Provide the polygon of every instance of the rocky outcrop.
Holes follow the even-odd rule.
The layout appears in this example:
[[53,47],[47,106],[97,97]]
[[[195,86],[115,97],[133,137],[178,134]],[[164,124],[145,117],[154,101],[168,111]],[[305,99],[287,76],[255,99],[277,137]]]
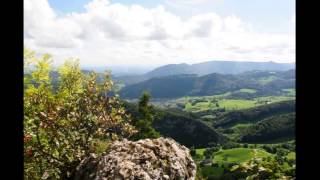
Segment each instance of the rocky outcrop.
[[99,156],[93,154],[89,157],[84,159],[77,168],[75,175],[75,179],[78,180],[90,179],[97,180],[137,180],[135,179],[144,180],[168,179],[177,180],[194,180],[196,175],[196,166],[191,157],[187,148],[168,138],[159,138],[154,140],[147,139],[134,142],[126,140],[120,141],[116,141],[109,147],[107,152]]

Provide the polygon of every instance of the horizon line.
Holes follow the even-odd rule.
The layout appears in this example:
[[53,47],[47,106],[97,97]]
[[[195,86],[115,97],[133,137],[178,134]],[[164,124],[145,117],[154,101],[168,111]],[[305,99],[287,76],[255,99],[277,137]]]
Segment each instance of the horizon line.
[[287,62],[283,62],[269,61],[251,61],[243,60],[245,61],[237,60],[207,60],[209,61],[205,61],[196,63],[188,63],[184,62],[180,63],[176,63],[158,64],[127,64],[109,65],[79,65],[82,67],[92,68],[103,67],[119,67],[128,66],[126,67],[133,66],[140,66],[144,67],[149,66],[158,66],[175,65],[179,65],[184,64],[191,65],[204,63],[213,62],[231,62],[248,63],[268,63],[285,64],[295,64],[296,62],[297,61]]

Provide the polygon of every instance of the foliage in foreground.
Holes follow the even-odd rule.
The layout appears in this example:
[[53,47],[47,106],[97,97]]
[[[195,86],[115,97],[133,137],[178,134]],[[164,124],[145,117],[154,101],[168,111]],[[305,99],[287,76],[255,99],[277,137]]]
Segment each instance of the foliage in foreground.
[[25,179],[66,179],[72,176],[72,172],[79,161],[92,152],[96,152],[97,146],[102,141],[108,141],[124,137],[129,137],[137,131],[129,124],[130,120],[130,116],[125,111],[117,96],[108,96],[113,84],[107,73],[103,84],[97,84],[97,74],[84,75],[81,71],[77,61],[70,60],[58,69],[59,75],[59,81],[54,91],[50,74],[52,70],[50,55],[45,54],[40,58],[35,58],[35,53],[27,49],[24,49],[24,56],[25,72],[32,73],[24,76],[24,173]]

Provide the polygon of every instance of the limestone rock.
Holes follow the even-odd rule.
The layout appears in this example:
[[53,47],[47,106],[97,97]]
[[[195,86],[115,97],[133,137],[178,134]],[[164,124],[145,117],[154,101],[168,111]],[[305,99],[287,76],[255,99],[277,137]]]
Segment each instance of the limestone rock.
[[164,179],[177,180],[194,180],[196,175],[196,165],[193,161],[189,153],[189,149],[179,144],[172,139],[165,138],[161,138],[155,139],[147,139],[134,142],[126,140],[120,141],[116,141],[109,147],[107,152],[99,156],[92,155],[84,159],[77,168],[75,175],[75,180],[83,180],[87,179],[98,180],[158,180]]

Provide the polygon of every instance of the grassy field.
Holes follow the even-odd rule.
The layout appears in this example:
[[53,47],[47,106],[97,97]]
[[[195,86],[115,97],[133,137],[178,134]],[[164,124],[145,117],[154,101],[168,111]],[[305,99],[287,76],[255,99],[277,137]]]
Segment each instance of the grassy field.
[[195,112],[195,113],[203,111],[211,110],[224,109],[228,111],[244,109],[250,108],[258,106],[287,100],[291,100],[295,99],[295,89],[282,89],[284,95],[280,96],[266,96],[248,99],[240,99],[230,96],[234,93],[239,92],[251,94],[256,93],[256,89],[250,89],[246,88],[244,89],[240,89],[233,92],[227,92],[222,94],[209,96],[187,96],[179,98],[173,99],[161,99],[152,101],[153,104],[164,108],[177,108],[189,112]]
[[198,154],[202,156],[203,156],[203,154],[205,150],[205,148],[200,148],[202,149],[196,149],[196,154]]
[[227,136],[231,139],[235,140],[239,138],[240,134],[244,131],[245,131],[245,129],[254,124],[252,123],[239,123],[235,125],[231,127],[230,127],[233,131],[232,133],[228,133]]
[[253,100],[257,101],[258,103],[261,102],[268,102],[272,103],[277,102],[288,100],[292,100],[296,98],[295,97],[283,96],[266,96],[262,97],[254,98]]
[[259,83],[263,84],[264,85],[269,83],[275,80],[276,79],[278,78],[275,76],[269,76],[267,77],[261,78],[259,79]]
[[[229,168],[234,164],[239,164],[247,162],[253,158],[267,158],[269,157],[273,159],[275,158],[275,155],[269,153],[264,150],[259,148],[259,146],[254,147],[250,148],[241,148],[223,149],[217,152],[213,153],[213,163],[215,163],[215,166],[202,166],[200,172],[201,170],[201,174],[205,177],[210,177],[216,179],[220,179],[223,174],[224,174],[224,170],[225,168]],[[196,153],[198,157],[201,156],[203,157],[198,159],[197,160],[198,163],[205,158],[203,156],[205,151],[205,147],[201,149],[196,149]],[[290,166],[286,161],[283,165],[282,163],[282,168],[288,170],[292,169],[294,167]],[[288,159],[295,159],[295,152],[290,152],[287,156]]]
[[286,93],[287,96],[295,96],[296,94],[296,90],[294,89],[282,89],[282,91]]
[[231,127],[233,129],[240,129],[238,130],[246,128],[252,125],[254,123],[239,123]]
[[294,152],[290,152],[287,156],[288,159],[291,160],[295,160],[296,158],[296,153]]
[[258,91],[254,89],[250,89],[244,88],[245,89],[241,89],[235,92],[249,93],[252,94],[250,93],[255,93]]
[[283,144],[283,142],[292,143],[296,142],[294,141],[296,140],[289,140],[285,139],[279,142],[275,141],[271,142],[273,141],[269,141],[268,143],[260,143],[252,144],[248,143],[249,148],[261,148],[265,145],[277,146]]
[[217,107],[210,102],[198,102],[200,103],[195,103],[197,104],[193,105],[190,103],[188,103],[186,104],[184,109],[187,111],[197,112],[198,111],[202,111],[210,109],[217,109]]
[[[254,157],[258,157],[262,158],[264,157],[273,156],[273,155],[265,151],[260,149],[242,148],[235,148],[231,149],[221,150],[217,152],[216,151],[213,155],[214,157],[213,161],[219,164],[230,163],[242,163],[248,161]],[[201,148],[203,149],[196,149],[196,153],[202,157],[205,150],[205,148]]]
[[247,100],[231,99],[224,99],[220,101],[219,102],[219,106],[226,109],[227,110],[243,109],[250,108],[256,106],[256,102],[252,100]]
[[[225,108],[226,111],[251,108],[257,106],[266,104],[271,103],[294,99],[294,97],[284,96],[268,96],[256,98],[250,99],[252,100],[240,99],[226,99],[224,98],[212,100],[214,99],[211,97],[204,96],[200,98],[198,97],[193,97],[195,98],[188,97],[188,101],[184,101],[185,104],[184,109],[185,111],[194,112],[199,112],[207,110],[213,110],[221,108]],[[183,105],[183,100],[179,100],[176,102],[182,103]],[[191,102],[194,101],[198,101],[200,102],[193,103]]]
[[218,163],[241,163],[246,162],[255,157],[259,157],[261,158],[271,156],[273,155],[263,150],[258,149],[240,148],[232,148],[234,149],[229,149],[220,151],[215,153],[214,156],[214,161]]

